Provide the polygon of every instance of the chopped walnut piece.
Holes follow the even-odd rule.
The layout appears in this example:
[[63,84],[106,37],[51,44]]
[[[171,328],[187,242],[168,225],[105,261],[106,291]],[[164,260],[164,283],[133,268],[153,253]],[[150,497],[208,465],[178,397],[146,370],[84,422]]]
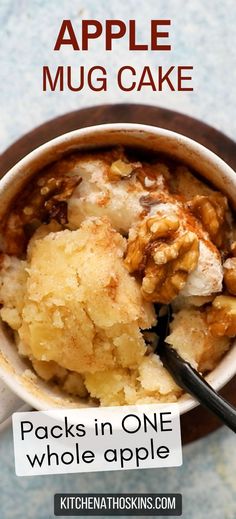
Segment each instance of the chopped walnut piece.
[[210,330],[213,335],[218,336],[223,336],[234,337],[236,334],[236,298],[231,296],[222,295],[216,297],[213,302],[207,313],[207,321]]
[[81,182],[81,178],[79,179],[75,177],[65,177],[60,179],[50,178],[47,182],[45,186],[40,190],[41,195],[47,196],[47,198],[43,206],[46,213],[46,219],[56,219],[59,223],[66,224],[67,222],[67,205],[66,201],[70,198],[76,186]]
[[170,237],[179,227],[179,220],[174,217],[165,217],[161,218],[156,216],[144,219],[144,220],[134,232],[134,236],[130,233],[126,255],[125,263],[129,271],[132,272],[142,270],[146,263],[149,245],[157,240]]
[[199,254],[199,243],[195,234],[191,232],[187,232],[179,237],[173,242],[169,244],[161,243],[157,243],[153,244],[152,251],[145,268],[145,275],[142,284],[142,294],[145,299],[152,302],[169,303],[175,298],[186,283],[188,275],[194,270],[197,265]]
[[[8,217],[6,223],[3,227],[3,246],[4,252],[10,255],[14,255],[18,256],[26,248],[27,240],[26,235],[24,231],[23,222],[26,219],[24,215],[22,220],[20,215],[15,212],[11,212]],[[27,220],[29,218],[27,215]]]
[[136,169],[141,167],[141,163],[139,162],[131,163],[127,161],[120,159],[118,159],[112,163],[108,172],[108,177],[110,181],[116,181],[121,179],[122,178],[130,176]]
[[3,223],[2,230],[4,237],[4,251],[8,254],[20,255],[24,252],[29,239],[42,222],[47,223],[53,219],[57,220],[61,224],[67,224],[67,201],[71,196],[76,186],[81,182],[81,178],[77,177],[54,177],[50,176],[41,179],[34,183],[31,191],[28,191],[26,196],[15,208]]
[[223,266],[224,268],[224,282],[229,293],[236,296],[236,257],[232,258],[228,258],[225,262]]
[[221,247],[223,242],[224,238],[225,227],[227,223],[227,215],[228,203],[226,197],[219,193],[215,193],[207,196],[199,195],[195,196],[188,204],[189,207],[196,217],[201,220],[203,226],[208,233],[211,240],[217,247]]
[[235,241],[231,244],[230,249],[230,251],[233,257],[236,257],[236,241]]
[[179,222],[177,218],[165,217],[161,218],[154,216],[145,220],[139,227],[133,238],[131,234],[129,239],[125,263],[130,272],[137,272],[143,274],[142,287],[142,294],[145,299],[152,302],[169,303],[179,292],[183,287],[189,274],[194,270],[197,265],[199,254],[199,243],[195,234],[191,232],[185,232],[183,235],[176,237],[176,232],[179,227]]

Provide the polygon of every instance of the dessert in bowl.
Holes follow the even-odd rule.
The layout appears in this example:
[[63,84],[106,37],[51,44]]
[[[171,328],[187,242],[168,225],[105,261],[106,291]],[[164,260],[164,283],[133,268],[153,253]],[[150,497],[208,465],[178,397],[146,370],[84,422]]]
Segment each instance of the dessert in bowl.
[[0,294],[3,346],[0,367],[2,376],[20,395],[38,408],[86,405],[131,405],[148,403],[179,402],[182,412],[194,406],[194,399],[182,393],[158,358],[158,339],[152,329],[157,321],[157,310],[164,304],[172,304],[174,315],[167,341],[200,372],[207,374],[215,387],[219,387],[233,375],[236,363],[233,339],[236,334],[236,249],[235,224],[232,205],[236,191],[234,172],[216,156],[190,139],[161,129],[136,125],[105,125],[70,133],[46,144],[21,161],[2,181],[2,197]]

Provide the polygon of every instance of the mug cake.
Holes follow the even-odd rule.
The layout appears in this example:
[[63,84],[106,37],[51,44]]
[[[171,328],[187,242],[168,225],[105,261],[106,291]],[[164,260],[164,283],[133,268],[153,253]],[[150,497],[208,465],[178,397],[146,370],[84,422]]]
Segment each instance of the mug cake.
[[162,364],[158,356],[158,338],[153,331],[162,305],[171,304],[173,311],[170,333],[166,340],[188,361],[204,375],[212,370],[230,347],[236,332],[236,241],[234,216],[226,197],[182,163],[160,154],[143,154],[137,149],[115,147],[108,149],[73,153],[42,169],[25,187],[13,202],[1,224],[0,289],[1,318],[14,338],[19,355],[27,359],[38,376],[66,393],[100,405],[124,405],[177,401],[182,392]]

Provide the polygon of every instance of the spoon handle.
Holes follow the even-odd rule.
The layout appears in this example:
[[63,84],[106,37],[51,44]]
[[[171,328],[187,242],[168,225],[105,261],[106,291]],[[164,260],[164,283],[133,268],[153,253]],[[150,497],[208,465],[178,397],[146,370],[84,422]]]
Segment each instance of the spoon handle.
[[159,354],[164,365],[171,374],[178,385],[187,392],[189,393],[205,407],[211,411],[220,418],[222,422],[226,424],[230,429],[236,433],[236,409],[232,406],[210,386],[206,380],[168,344],[164,342],[164,348],[162,348]]

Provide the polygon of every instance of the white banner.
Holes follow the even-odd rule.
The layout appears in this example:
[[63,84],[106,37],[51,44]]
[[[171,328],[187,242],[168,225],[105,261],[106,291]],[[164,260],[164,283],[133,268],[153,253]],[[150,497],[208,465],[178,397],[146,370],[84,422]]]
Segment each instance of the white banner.
[[32,476],[36,475],[138,469],[181,466],[182,462],[182,452],[178,404],[170,404],[160,405],[152,404],[139,406],[103,407],[89,408],[52,410],[43,412],[25,412],[12,414],[16,473],[19,476]]

